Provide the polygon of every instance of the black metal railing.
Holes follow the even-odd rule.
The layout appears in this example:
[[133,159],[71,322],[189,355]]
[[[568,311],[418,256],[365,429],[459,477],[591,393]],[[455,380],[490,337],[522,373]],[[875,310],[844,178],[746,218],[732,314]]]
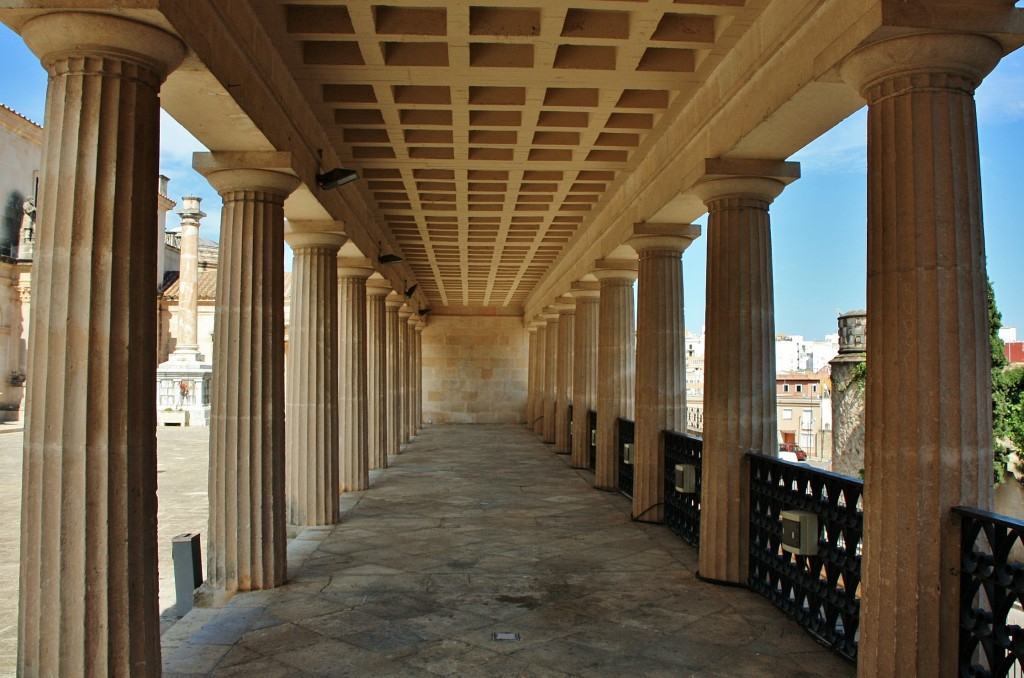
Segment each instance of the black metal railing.
[[618,436],[617,456],[618,460],[618,480],[619,490],[628,497],[632,497],[634,476],[633,465],[625,463],[624,452],[624,448],[625,444],[634,444],[635,422],[627,419],[620,418],[617,420]]
[[[1014,611],[1014,603],[1024,601],[1024,566],[1019,557],[1013,558],[1013,551],[1024,546],[1024,522],[999,515],[969,508],[958,507],[953,510],[960,517],[961,537],[960,629],[958,675],[999,678],[1020,676],[1024,667],[1024,630],[1018,622],[1024,614]],[[1014,615],[1018,623],[1010,622]]]
[[[799,464],[752,453],[748,455],[750,469],[750,554],[748,586],[850,661],[856,662],[860,604],[861,548],[863,534],[862,481]],[[818,517],[817,554],[797,555],[782,549],[781,512],[785,510],[806,511]]]
[[596,454],[597,450],[596,441],[597,417],[597,413],[592,410],[588,410],[589,452],[589,467],[592,471],[596,469]]
[[[663,442],[665,461],[665,520],[669,529],[693,546],[698,546],[700,533],[701,472],[703,443],[701,439],[680,433],[669,431],[663,431]],[[676,487],[675,474],[676,465],[691,465],[695,467],[695,481],[694,492],[688,493],[679,492]]]

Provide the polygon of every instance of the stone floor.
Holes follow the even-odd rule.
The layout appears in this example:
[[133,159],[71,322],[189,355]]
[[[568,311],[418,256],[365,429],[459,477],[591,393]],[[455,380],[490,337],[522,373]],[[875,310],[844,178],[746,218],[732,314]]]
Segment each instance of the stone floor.
[[[304,530],[289,546],[290,583],[276,590],[237,595],[222,609],[196,609],[163,635],[164,676],[483,676],[853,676],[854,670],[762,600],[745,590],[711,586],[695,580],[696,552],[663,527],[631,522],[626,498],[592,489],[592,473],[569,469],[568,461],[518,426],[433,426],[423,430],[386,471],[375,472],[370,491],[345,495],[340,526]],[[516,634],[517,640],[495,640],[495,634]]]

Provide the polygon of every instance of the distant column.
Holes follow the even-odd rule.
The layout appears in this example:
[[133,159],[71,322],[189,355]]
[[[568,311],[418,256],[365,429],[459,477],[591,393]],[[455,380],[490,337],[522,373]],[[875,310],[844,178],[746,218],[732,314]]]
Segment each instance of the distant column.
[[528,347],[528,367],[527,390],[526,417],[526,424],[528,428],[532,427],[535,405],[537,342],[537,328],[532,323],[527,325]]
[[108,15],[56,12],[27,20],[21,35],[49,73],[33,283],[22,493],[18,644],[18,674],[40,676],[77,672],[86,675],[160,676],[159,616],[157,587],[156,420],[156,321],[154,306],[160,87],[168,72],[177,67],[186,52],[180,41],[159,29]]
[[639,254],[637,303],[636,412],[634,450],[633,519],[647,522],[664,523],[665,479],[664,456],[660,442],[662,430],[685,432],[686,415],[685,332],[681,254],[700,233],[700,226],[667,224],[636,224],[635,235],[628,242]]
[[409,399],[409,379],[410,373],[409,350],[409,328],[408,321],[412,314],[412,310],[406,303],[399,308],[397,333],[398,341],[398,392],[399,396],[398,405],[398,421],[400,440],[402,444],[410,442],[408,409]]
[[855,51],[843,66],[842,75],[868,101],[868,174],[867,335],[869,349],[866,398],[863,594],[858,672],[862,675],[955,675],[959,629],[960,527],[950,508],[960,505],[992,510],[992,423],[986,275],[975,88],[1000,59],[1004,49],[991,38],[975,35],[932,33],[883,40]]
[[340,440],[340,488],[342,492],[367,490],[369,486],[369,466],[367,394],[367,294],[366,279],[375,272],[367,259],[337,258],[339,326],[339,390],[341,435]]
[[618,491],[618,459],[617,418],[630,416],[634,388],[635,346],[633,282],[637,279],[637,265],[635,261],[613,260],[599,260],[593,273],[600,281],[598,340],[597,429],[597,450],[595,474],[595,488],[614,491]]
[[534,407],[534,417],[532,427],[535,434],[542,436],[546,407],[547,394],[546,389],[547,339],[546,320],[541,316],[537,316],[533,322],[537,329],[536,346],[536,385]]
[[416,418],[416,409],[418,382],[417,376],[419,371],[417,359],[417,336],[416,328],[419,323],[418,314],[414,312],[407,321],[407,340],[409,371],[408,376],[407,401],[407,419],[408,433],[410,438],[416,435],[419,427]]
[[369,470],[388,468],[387,376],[387,355],[385,298],[391,291],[390,285],[386,280],[370,278],[366,281],[367,295],[367,429]]
[[284,237],[294,254],[291,290],[285,414],[286,429],[285,442],[288,523],[295,526],[336,524],[339,510],[338,471],[339,429],[338,355],[335,349],[338,335],[336,256],[347,237],[341,234],[317,231],[304,226],[303,222],[289,222]]
[[286,571],[285,457],[283,260],[284,200],[300,183],[296,177],[280,172],[257,169],[217,169],[217,154],[210,154],[211,164],[199,167],[223,199],[215,320],[209,476],[210,519],[207,588],[226,592],[273,588],[283,583]]
[[569,408],[572,396],[573,339],[575,326],[575,300],[569,296],[562,296],[557,306],[559,316],[558,331],[556,387],[555,442],[555,451],[560,454],[570,454],[570,435]]
[[573,354],[573,388],[572,395],[573,411],[572,434],[572,467],[577,468],[590,468],[590,434],[588,412],[596,409],[597,388],[598,334],[598,313],[600,282],[573,282],[571,293],[576,301]]
[[401,326],[398,313],[404,302],[401,295],[393,291],[385,297],[386,319],[386,346],[387,350],[386,361],[387,383],[387,450],[389,455],[396,455],[400,453],[401,437],[400,415],[401,411],[400,400],[401,392],[400,385],[399,330]]
[[426,327],[426,322],[421,319],[415,328],[416,374],[416,396],[414,404],[416,414],[415,419],[417,431],[423,426],[423,357],[422,334]]
[[178,342],[174,352],[177,357],[187,353],[194,362],[202,362],[203,357],[199,355],[198,334],[198,247],[200,220],[207,215],[200,210],[201,197],[185,196],[182,200],[182,209],[178,211],[181,221],[178,317]]
[[[748,570],[749,532],[749,465],[745,455],[752,450],[771,455],[778,454],[774,347],[775,331],[769,205],[784,188],[783,180],[760,176],[713,176],[694,189],[709,208],[708,230],[705,374],[700,554],[700,573],[704,578],[736,583],[746,582]],[[780,175],[799,167],[792,163],[778,163]]]
[[543,443],[555,443],[555,417],[557,409],[558,340],[559,314],[549,306],[542,317],[546,320],[545,331],[544,405],[542,439]]

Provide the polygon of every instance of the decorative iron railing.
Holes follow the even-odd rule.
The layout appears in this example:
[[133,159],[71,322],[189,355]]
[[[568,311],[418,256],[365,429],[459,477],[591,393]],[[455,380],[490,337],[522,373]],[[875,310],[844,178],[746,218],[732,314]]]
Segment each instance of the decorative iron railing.
[[[663,431],[663,440],[665,463],[665,518],[668,528],[693,546],[698,546],[700,533],[700,513],[702,454],[703,444],[702,439],[671,431]],[[681,491],[677,485],[676,470],[677,465],[684,466],[689,465],[694,467],[693,492]]]
[[634,421],[620,418],[617,420],[618,436],[617,456],[618,460],[618,479],[619,491],[632,498],[634,475],[632,463],[626,463],[624,452],[627,444],[632,445],[634,441],[635,426]]
[[589,468],[594,471],[596,467],[596,453],[597,449],[596,445],[597,413],[592,410],[588,410],[589,449]]
[[[752,452],[748,457],[750,470],[750,554],[748,586],[850,661],[856,662],[860,603],[861,546],[863,534],[862,481]],[[782,511],[806,512],[802,515],[787,513],[788,525],[800,524],[801,529],[817,529],[809,541],[813,554],[799,555],[783,548]]]
[[1019,554],[1014,558],[1013,550],[1024,547],[1024,522],[999,515],[969,508],[958,507],[953,510],[960,517],[961,531],[960,633],[958,675],[998,678],[1021,676],[1024,671],[1024,614],[1013,606],[1024,601],[1024,565]]

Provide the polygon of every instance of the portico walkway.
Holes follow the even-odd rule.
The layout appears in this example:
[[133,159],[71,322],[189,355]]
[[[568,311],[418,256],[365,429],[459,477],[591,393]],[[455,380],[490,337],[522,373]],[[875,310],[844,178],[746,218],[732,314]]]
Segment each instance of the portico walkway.
[[[343,495],[341,525],[306,530],[289,544],[289,583],[280,589],[236,595],[224,609],[196,609],[163,636],[164,675],[243,675],[264,677],[297,675],[458,676],[853,676],[854,669],[822,647],[763,600],[744,590],[717,587],[695,580],[696,552],[663,527],[630,522],[627,498],[591,489],[592,473],[569,469],[568,462],[519,426],[434,426],[426,428],[385,471],[375,472],[370,491]],[[493,640],[493,633],[518,633],[519,641]]]

